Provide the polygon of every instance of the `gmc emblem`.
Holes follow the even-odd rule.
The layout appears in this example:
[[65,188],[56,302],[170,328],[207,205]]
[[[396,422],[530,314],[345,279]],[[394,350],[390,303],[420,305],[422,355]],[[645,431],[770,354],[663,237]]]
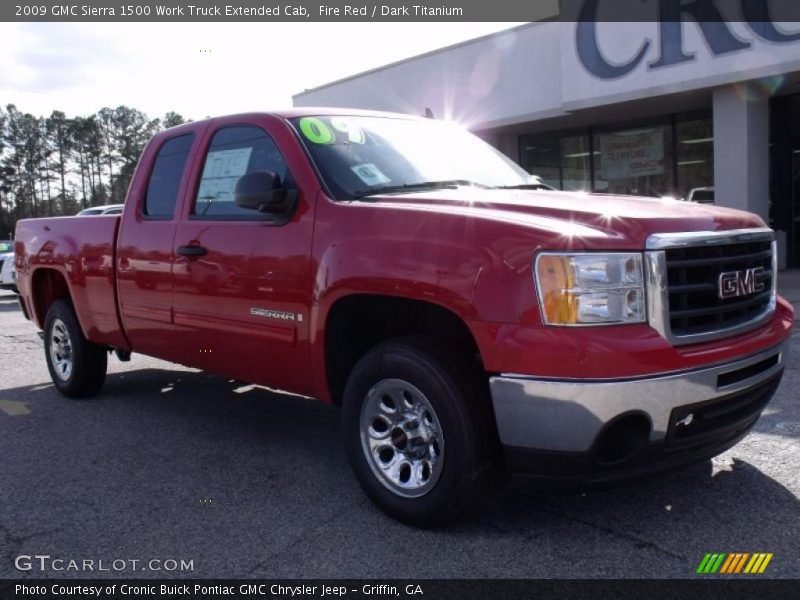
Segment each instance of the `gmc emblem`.
[[720,299],[726,299],[750,295],[764,290],[765,286],[763,280],[763,276],[765,269],[761,266],[740,271],[724,272],[720,274],[718,282],[718,293]]

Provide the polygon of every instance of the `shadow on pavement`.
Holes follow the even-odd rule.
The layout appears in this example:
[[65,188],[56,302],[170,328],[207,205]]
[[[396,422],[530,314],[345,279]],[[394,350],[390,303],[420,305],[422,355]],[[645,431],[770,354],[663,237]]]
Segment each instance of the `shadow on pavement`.
[[17,300],[17,296],[12,292],[6,293],[0,290],[0,312],[8,312],[19,311],[19,306]]
[[[754,466],[738,459],[712,468],[711,461],[684,471],[601,492],[543,497],[523,481],[514,480],[485,515],[432,534],[396,524],[370,506],[349,471],[339,439],[338,410],[311,399],[283,394],[198,372],[146,369],[110,374],[100,397],[78,401],[61,398],[50,384],[0,390],[0,400],[25,403],[31,414],[9,417],[0,411],[0,481],[16,483],[0,500],[0,514],[23,527],[31,518],[41,527],[63,528],[75,552],[93,549],[89,534],[85,545],[74,537],[83,527],[126,540],[121,550],[194,548],[196,552],[260,553],[266,536],[281,541],[254,569],[203,572],[202,576],[270,574],[282,576],[352,576],[385,574],[384,562],[374,545],[375,531],[381,531],[380,547],[416,542],[430,557],[424,569],[412,555],[399,560],[394,576],[517,576],[584,577],[690,576],[706,552],[775,552],[773,575],[796,575],[799,502],[793,493]],[[314,570],[298,566],[303,555],[314,555]],[[632,549],[643,554],[633,562],[623,555]],[[345,547],[327,528],[346,536]],[[780,560],[781,553],[795,562],[787,565]]]

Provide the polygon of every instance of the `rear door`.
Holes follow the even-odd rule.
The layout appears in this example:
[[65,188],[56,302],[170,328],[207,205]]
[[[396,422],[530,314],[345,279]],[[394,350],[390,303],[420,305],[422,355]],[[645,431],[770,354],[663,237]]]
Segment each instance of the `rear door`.
[[[174,242],[174,320],[183,353],[182,363],[247,381],[298,391],[308,389],[308,314],[310,294],[310,256],[313,216],[309,201],[314,197],[298,185],[286,159],[276,143],[272,129],[287,127],[275,119],[255,117],[236,121],[229,118],[213,122],[207,134],[183,217],[178,224]],[[233,189],[242,175],[269,170],[279,175],[283,186],[298,194],[297,207],[288,222],[237,206],[233,200]]]
[[175,361],[181,359],[175,342],[172,312],[173,289],[172,272],[174,258],[173,243],[177,221],[177,210],[188,181],[188,166],[201,132],[184,129],[182,133],[167,136],[151,145],[142,157],[139,169],[144,169],[148,176],[140,178],[137,173],[128,195],[126,212],[121,223],[117,247],[117,287],[120,312],[128,339],[136,352]]

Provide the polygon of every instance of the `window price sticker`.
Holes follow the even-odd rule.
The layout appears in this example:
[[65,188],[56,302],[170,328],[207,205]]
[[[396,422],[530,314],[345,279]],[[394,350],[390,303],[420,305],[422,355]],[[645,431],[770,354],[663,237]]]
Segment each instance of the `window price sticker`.
[[372,163],[367,163],[359,165],[352,166],[351,169],[367,186],[376,186],[390,182],[391,180],[387,177]]

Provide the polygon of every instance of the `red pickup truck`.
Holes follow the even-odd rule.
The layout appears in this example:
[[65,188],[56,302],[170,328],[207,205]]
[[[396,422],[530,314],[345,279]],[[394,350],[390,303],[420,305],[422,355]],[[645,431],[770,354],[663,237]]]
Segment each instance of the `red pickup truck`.
[[46,218],[18,222],[15,251],[22,311],[43,330],[45,356],[54,384],[67,397],[86,397],[101,390],[109,352],[124,360],[136,352],[341,405],[343,442],[357,478],[370,498],[391,516],[421,526],[441,525],[477,505],[505,472],[522,472],[562,482],[597,483],[652,473],[708,459],[736,443],[753,426],[781,380],[793,316],[791,305],[776,295],[776,251],[773,233],[756,215],[680,201],[552,191],[477,138],[449,123],[398,115],[329,109],[303,109],[270,114],[246,114],[194,122],[159,133],[148,144],[135,171],[122,216]]

